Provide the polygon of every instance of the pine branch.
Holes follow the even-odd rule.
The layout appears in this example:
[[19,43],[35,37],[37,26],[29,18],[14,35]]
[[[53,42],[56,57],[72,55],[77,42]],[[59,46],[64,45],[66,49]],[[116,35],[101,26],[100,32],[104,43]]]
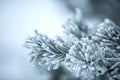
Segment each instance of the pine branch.
[[96,31],[95,36],[99,42],[100,39],[100,42],[104,42],[102,43],[107,46],[117,50],[120,51],[120,27],[118,26],[113,22],[108,19],[105,19],[104,23],[102,23],[99,25],[98,26],[97,33]]
[[103,79],[104,77],[102,76],[106,76],[105,78],[108,79],[112,78],[115,80],[120,80],[120,27],[118,26],[108,19],[104,20],[106,21],[104,22],[99,25],[98,26],[96,32],[90,32],[91,30],[96,31],[92,28],[90,31],[88,24],[87,26],[83,19],[79,19],[78,13],[76,18],[76,14],[74,14],[73,17],[69,18],[64,26],[64,32],[65,36],[64,37],[58,36],[55,40],[51,39],[44,35],[40,34],[36,31],[36,35],[34,37],[30,37],[27,41],[26,39],[26,47],[31,50],[31,53],[29,55],[31,60],[29,61],[33,62],[35,61],[40,65],[46,64],[48,66],[47,69],[49,70],[53,70],[58,69],[58,67],[62,64],[67,67],[67,68],[78,76],[79,76],[81,80],[86,80]]
[[70,48],[69,53],[66,57],[66,65],[69,69],[77,74],[77,76],[81,76],[83,79],[81,80],[89,80],[89,79],[91,80],[95,78],[97,76],[104,74],[107,70],[107,68],[101,63],[99,62],[102,61],[104,58],[102,47],[101,47],[93,42],[94,41],[87,39],[89,38],[83,38],[75,44]]
[[42,35],[37,32],[35,33],[37,34],[33,37],[29,38],[26,42],[26,47],[30,49],[32,52],[28,55],[30,55],[30,60],[31,58],[30,62],[35,61],[39,62],[37,63],[42,65],[44,64],[48,65],[48,70],[54,69],[53,70],[57,69],[62,62],[64,62],[66,54],[67,52],[68,54],[68,48],[62,44],[65,44],[63,43],[59,44],[55,42],[57,41],[51,39],[44,35]]
[[106,48],[104,49],[105,53],[105,59],[104,63],[108,68],[109,72],[114,79],[119,80],[120,78],[120,71],[119,73],[120,69],[120,47],[119,49],[120,45],[120,27],[118,26],[113,22],[108,19],[107,18],[103,24],[102,22],[99,26],[98,24],[98,28],[94,38],[97,42],[98,40],[100,44],[101,45]]

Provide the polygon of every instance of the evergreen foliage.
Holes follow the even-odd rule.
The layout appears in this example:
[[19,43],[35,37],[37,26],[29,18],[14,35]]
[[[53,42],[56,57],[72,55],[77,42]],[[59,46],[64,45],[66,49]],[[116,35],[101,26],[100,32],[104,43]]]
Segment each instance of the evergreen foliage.
[[[58,36],[55,40],[49,38],[45,35],[43,35],[39,33],[36,31],[36,35],[26,40],[26,47],[30,49],[31,51],[30,55],[29,53],[30,59],[31,63],[32,62],[36,61],[38,65],[43,65],[43,64],[47,65],[47,69],[49,70],[53,70],[58,69],[61,64],[63,65],[71,71],[76,74],[76,76],[80,77],[80,80],[120,80],[120,27],[118,26],[113,22],[108,19],[105,19],[105,21],[99,25],[98,24],[97,28],[91,28],[81,19],[76,19],[76,15],[72,16],[74,17],[69,18],[65,24],[63,25],[65,37]],[[91,31],[95,31],[96,32],[91,32]]]

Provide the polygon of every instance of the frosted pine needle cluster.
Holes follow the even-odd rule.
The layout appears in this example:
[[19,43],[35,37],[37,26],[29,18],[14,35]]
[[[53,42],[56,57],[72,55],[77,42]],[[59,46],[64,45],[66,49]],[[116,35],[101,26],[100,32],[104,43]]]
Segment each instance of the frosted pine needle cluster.
[[[30,38],[26,40],[26,47],[31,50],[31,53],[29,54],[30,60],[30,62],[36,62],[38,66],[39,65],[46,65],[48,70],[54,70],[58,69],[60,65],[64,65],[69,70],[74,73],[76,74],[76,76],[80,77],[80,80],[120,80],[120,27],[118,26],[113,22],[108,19],[104,19],[106,20],[95,28],[94,29],[89,27],[82,19],[76,19],[76,15],[72,16],[74,17],[69,18],[65,24],[63,25],[64,31],[64,36],[59,36],[55,38],[57,39],[51,39],[46,36],[41,34],[36,31],[36,32],[35,36],[31,37]],[[93,30],[94,32],[95,30],[94,34],[91,32],[89,32]]]

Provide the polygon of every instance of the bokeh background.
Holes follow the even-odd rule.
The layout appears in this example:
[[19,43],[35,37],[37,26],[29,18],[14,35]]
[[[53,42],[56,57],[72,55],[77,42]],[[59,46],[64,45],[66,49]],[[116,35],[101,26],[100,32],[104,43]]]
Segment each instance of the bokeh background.
[[45,34],[50,37],[53,38],[57,35],[61,34],[62,32],[62,25],[65,21],[69,13],[74,13],[75,8],[80,8],[83,17],[89,25],[94,25],[98,24],[104,20],[106,18],[113,20],[116,24],[120,25],[120,0],[0,0],[0,80],[79,80],[79,78],[77,78],[71,73],[63,67],[60,67],[58,70],[49,72],[44,68],[39,66],[34,66],[31,64],[27,62],[27,56],[26,56],[29,51],[24,47],[23,46],[25,42],[25,41],[30,34],[30,36],[34,35],[34,30],[37,29],[40,33]]

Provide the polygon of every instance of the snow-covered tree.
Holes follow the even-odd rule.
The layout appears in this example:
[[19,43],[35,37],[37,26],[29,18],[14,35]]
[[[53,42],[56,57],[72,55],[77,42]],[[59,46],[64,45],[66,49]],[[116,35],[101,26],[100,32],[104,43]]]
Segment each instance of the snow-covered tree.
[[92,28],[87,25],[83,19],[81,19],[80,11],[77,9],[76,8],[77,13],[74,13],[66,22],[63,26],[64,30],[64,36],[57,36],[56,39],[52,39],[35,31],[36,33],[36,35],[26,40],[26,47],[30,49],[31,51],[30,55],[29,53],[31,63],[32,62],[34,62],[40,65],[46,65],[48,70],[54,70],[58,69],[60,65],[62,65],[66,67],[67,69],[76,74],[76,76],[80,77],[80,80],[120,80],[120,27],[118,26],[113,22],[108,19],[105,19],[105,22],[101,23],[97,28]]

